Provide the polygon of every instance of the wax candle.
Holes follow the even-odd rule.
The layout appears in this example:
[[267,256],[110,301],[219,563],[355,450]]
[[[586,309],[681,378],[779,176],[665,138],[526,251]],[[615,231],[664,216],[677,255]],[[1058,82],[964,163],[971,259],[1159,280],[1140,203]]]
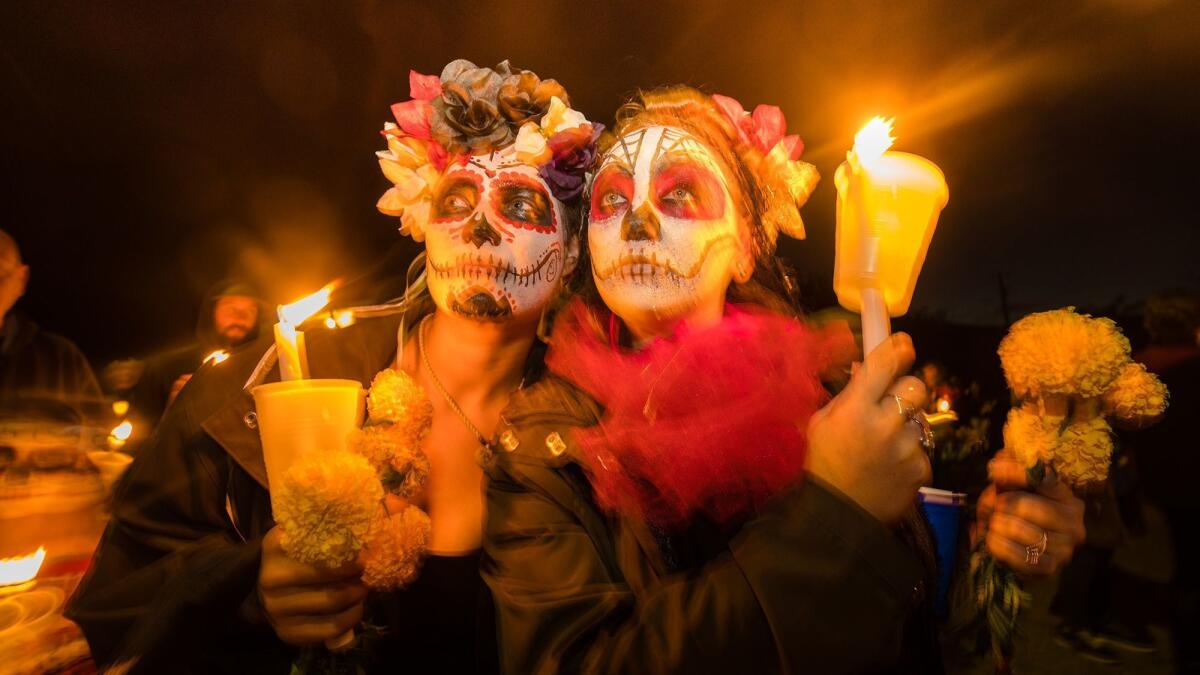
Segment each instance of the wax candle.
[[297,328],[306,319],[317,312],[329,303],[333,285],[331,284],[314,293],[291,304],[278,306],[279,321],[274,328],[275,340],[281,379],[285,381],[307,379],[308,374],[303,332]]

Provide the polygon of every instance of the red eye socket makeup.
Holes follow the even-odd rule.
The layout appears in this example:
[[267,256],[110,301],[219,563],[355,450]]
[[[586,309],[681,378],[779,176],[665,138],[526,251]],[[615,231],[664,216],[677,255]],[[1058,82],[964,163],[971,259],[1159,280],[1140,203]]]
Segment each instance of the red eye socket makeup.
[[651,192],[654,197],[656,206],[666,215],[678,218],[698,220],[714,220],[724,216],[725,204],[724,194],[721,181],[707,168],[687,162],[675,162],[658,171],[652,179]]
[[[618,215],[628,209],[634,190],[633,178],[627,173],[615,166],[601,172],[594,181],[591,194],[590,219],[595,220],[607,219]],[[622,199],[612,199],[610,195],[617,195]]]

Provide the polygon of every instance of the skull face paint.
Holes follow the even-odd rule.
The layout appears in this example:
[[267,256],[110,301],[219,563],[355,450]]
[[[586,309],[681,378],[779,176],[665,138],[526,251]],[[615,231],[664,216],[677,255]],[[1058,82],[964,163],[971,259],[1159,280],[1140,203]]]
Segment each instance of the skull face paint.
[[588,230],[593,276],[605,304],[628,323],[643,325],[686,318],[695,307],[721,305],[743,247],[735,205],[720,163],[712,151],[688,133],[675,127],[653,126],[631,132],[617,141],[604,157],[592,185]]
[[465,165],[449,168],[436,185],[426,237],[428,286],[439,309],[481,321],[504,321],[517,317],[537,316],[551,299],[564,272],[568,244],[563,204],[555,199],[535,168],[517,160],[513,145],[502,150],[470,157]]

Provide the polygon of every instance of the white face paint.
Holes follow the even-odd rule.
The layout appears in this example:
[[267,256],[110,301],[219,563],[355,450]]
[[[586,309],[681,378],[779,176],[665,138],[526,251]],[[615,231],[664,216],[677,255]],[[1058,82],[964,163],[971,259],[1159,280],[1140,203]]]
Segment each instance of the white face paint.
[[500,151],[470,157],[466,165],[450,167],[435,188],[430,218],[426,233],[428,286],[439,309],[482,321],[501,321],[538,315],[556,292],[568,257],[566,224],[563,205],[555,199],[535,168],[517,161],[513,145]]
[[593,276],[606,305],[629,324],[647,326],[688,318],[698,308],[723,307],[725,290],[732,279],[741,244],[736,209],[717,157],[694,137],[679,128],[656,126],[634,131],[620,139],[603,158],[593,183],[588,229]]

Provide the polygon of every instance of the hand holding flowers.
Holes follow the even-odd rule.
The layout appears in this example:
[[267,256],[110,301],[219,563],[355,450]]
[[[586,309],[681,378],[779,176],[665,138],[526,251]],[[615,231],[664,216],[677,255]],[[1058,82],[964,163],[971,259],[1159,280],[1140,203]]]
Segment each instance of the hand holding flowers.
[[[420,492],[428,475],[429,463],[419,445],[431,422],[432,408],[422,388],[405,373],[387,369],[376,375],[368,395],[368,419],[365,427],[352,432],[345,451],[311,454],[289,468],[272,498],[276,526],[264,538],[257,593],[272,626],[283,641],[297,645],[316,644],[342,637],[361,620],[367,589],[391,589],[405,585],[416,577],[426,548],[431,521],[422,510],[404,501]],[[403,509],[389,514],[385,494],[402,498]]]

